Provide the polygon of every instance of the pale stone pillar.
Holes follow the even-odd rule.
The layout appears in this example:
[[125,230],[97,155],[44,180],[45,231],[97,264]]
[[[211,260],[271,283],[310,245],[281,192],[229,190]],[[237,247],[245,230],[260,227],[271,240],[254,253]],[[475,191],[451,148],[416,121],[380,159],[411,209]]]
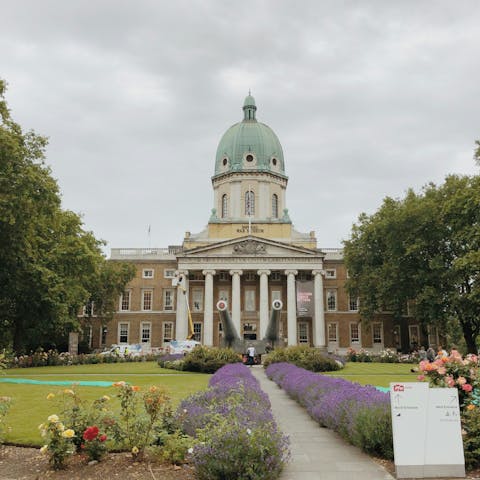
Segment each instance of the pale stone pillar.
[[260,319],[259,339],[263,339],[266,333],[267,328],[269,319],[268,316],[269,309],[268,294],[268,277],[272,271],[269,270],[258,270],[257,273],[260,277],[260,307],[259,311]]
[[217,271],[213,270],[203,270],[203,274],[205,277],[205,286],[204,315],[204,345],[209,346],[213,346],[213,306],[214,302],[213,293],[213,277]]
[[324,298],[323,291],[323,278],[324,270],[313,270],[312,273],[314,276],[314,317],[313,328],[314,346],[320,348],[326,348],[325,323]]
[[175,335],[176,340],[185,340],[188,333],[188,322],[187,303],[189,292],[188,270],[180,270],[176,272],[176,277],[182,279],[177,285],[177,301]]
[[287,318],[288,340],[288,346],[296,345],[297,341],[297,329],[296,306],[296,296],[295,281],[295,277],[299,272],[296,270],[286,270],[284,275],[287,275]]
[[241,309],[241,300],[240,296],[241,294],[240,281],[240,277],[244,272],[241,270],[232,270],[229,272],[232,277],[232,322],[239,336],[241,337],[240,325]]

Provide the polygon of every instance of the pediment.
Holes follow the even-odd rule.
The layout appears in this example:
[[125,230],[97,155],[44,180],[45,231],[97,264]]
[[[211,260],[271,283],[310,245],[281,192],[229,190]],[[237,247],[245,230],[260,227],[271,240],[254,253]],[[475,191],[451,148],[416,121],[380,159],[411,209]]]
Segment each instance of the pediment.
[[323,254],[317,251],[280,242],[250,235],[238,238],[202,246],[184,251],[178,256],[183,258],[202,257],[306,257],[323,257]]

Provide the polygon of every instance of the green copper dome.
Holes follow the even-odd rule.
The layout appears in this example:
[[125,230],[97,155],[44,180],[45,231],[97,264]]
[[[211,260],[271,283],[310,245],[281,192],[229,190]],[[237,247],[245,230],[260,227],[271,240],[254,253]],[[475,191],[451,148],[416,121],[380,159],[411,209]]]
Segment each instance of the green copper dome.
[[217,149],[214,177],[233,172],[270,172],[285,177],[284,160],[282,148],[277,136],[270,127],[256,120],[256,106],[254,98],[249,94],[245,99],[243,108],[244,114],[243,121],[235,124],[227,130],[221,139]]

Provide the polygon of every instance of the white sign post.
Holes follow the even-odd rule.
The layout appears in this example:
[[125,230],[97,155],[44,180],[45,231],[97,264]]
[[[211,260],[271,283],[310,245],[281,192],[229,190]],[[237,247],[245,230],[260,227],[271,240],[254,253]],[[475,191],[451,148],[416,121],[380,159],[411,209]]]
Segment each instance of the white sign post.
[[453,388],[442,388],[430,389],[427,383],[413,382],[391,383],[390,388],[394,453],[397,478],[417,478],[464,477],[465,473],[458,398],[458,391]]

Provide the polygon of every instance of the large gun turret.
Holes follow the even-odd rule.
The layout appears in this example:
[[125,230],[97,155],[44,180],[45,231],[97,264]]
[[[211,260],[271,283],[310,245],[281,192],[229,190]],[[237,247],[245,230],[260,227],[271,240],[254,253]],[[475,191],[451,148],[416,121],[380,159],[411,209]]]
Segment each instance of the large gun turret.
[[280,314],[283,307],[283,301],[277,299],[272,302],[272,309],[270,318],[265,335],[262,341],[270,342],[272,348],[278,343],[279,337],[279,326]]
[[228,305],[225,300],[218,301],[216,306],[219,312],[223,327],[224,334],[223,341],[223,346],[236,349],[235,350],[243,351],[243,342],[241,341],[239,336],[231,319],[230,315],[228,311]]

